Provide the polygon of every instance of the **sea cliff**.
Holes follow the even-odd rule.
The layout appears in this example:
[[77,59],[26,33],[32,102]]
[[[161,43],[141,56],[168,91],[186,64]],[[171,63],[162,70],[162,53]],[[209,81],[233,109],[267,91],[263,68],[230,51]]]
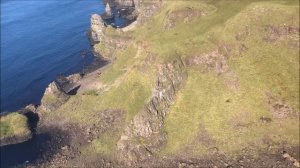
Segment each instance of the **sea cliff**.
[[299,64],[299,2],[293,1],[271,2],[252,1],[248,2],[243,1],[232,3],[225,0],[217,1],[139,1],[107,0],[113,12],[128,10],[128,16],[136,18],[126,27],[119,28],[109,24],[98,14],[91,15],[91,27],[88,34],[94,52],[109,62],[106,66],[86,74],[75,74],[68,77],[63,77],[49,85],[44,94],[40,106],[31,110],[39,116],[39,122],[36,134],[59,128],[53,137],[63,141],[55,146],[55,152],[45,155],[48,159],[28,165],[44,167],[187,167],[264,167],[268,166],[279,167],[299,167],[299,93]]

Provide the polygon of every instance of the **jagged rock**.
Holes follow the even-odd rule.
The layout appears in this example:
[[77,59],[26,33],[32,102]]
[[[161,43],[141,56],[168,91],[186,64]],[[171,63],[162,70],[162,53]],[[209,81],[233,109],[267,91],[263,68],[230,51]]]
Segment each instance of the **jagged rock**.
[[68,100],[69,96],[62,90],[58,84],[54,81],[55,82],[50,83],[48,87],[46,89],[42,98],[40,107],[38,108],[41,109],[43,111],[52,111],[56,109],[60,106],[65,102]]
[[105,12],[101,15],[102,19],[106,20],[111,19],[113,19],[114,15],[112,12],[111,8],[108,2],[106,5]]
[[90,40],[92,43],[93,44],[97,43],[103,40],[104,40],[104,34],[105,28],[106,28],[103,20],[100,15],[96,14],[93,14],[91,17],[91,22],[90,37],[89,35]]
[[25,107],[25,108],[27,111],[36,112],[37,108],[38,107],[32,104],[30,104]]
[[110,6],[115,9],[125,8],[134,7],[138,6],[138,5],[140,2],[140,0],[104,0],[105,3],[109,3]]
[[115,3],[120,6],[125,7],[131,7],[135,6],[135,2],[136,3],[139,1],[133,2],[136,0],[116,0],[116,2]]
[[71,93],[74,92],[76,93],[77,90],[80,86],[80,81],[82,78],[82,76],[78,73],[70,75],[68,77],[60,76],[56,81],[59,86],[65,93],[69,94],[73,94],[75,93]]
[[[130,125],[126,128],[117,144],[118,149],[122,156],[121,158],[125,160],[128,164],[143,160],[151,156],[153,151],[156,151],[162,147],[166,140],[166,134],[163,130],[163,125],[165,116],[166,116],[170,106],[174,101],[176,92],[184,80],[185,77],[185,73],[183,69],[184,64],[180,61],[177,61],[172,64],[168,64],[163,66],[158,76],[155,89],[153,92],[151,100],[145,106],[134,118]],[[142,143],[139,141],[142,140]]]
[[109,3],[106,4],[105,13],[108,15],[112,15],[112,13]]
[[162,6],[163,2],[162,0],[151,0],[153,1],[142,2],[144,1],[140,1],[136,2],[135,0],[135,9],[137,14],[138,12],[138,16],[137,20],[139,24],[142,24],[146,22],[149,18],[155,14],[158,9]]
[[78,73],[70,75],[69,76],[65,78],[67,78],[69,82],[74,83],[75,83],[79,82],[82,78],[82,76]]

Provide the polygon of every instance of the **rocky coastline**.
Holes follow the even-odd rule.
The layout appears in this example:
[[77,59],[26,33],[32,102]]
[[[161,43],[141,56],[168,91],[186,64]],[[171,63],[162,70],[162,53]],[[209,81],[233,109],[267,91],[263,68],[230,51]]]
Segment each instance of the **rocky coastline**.
[[[165,119],[169,112],[170,106],[174,104],[177,94],[181,87],[185,85],[187,76],[186,67],[191,66],[190,59],[183,60],[179,58],[169,62],[161,63],[158,67],[158,72],[155,76],[155,88],[151,90],[150,97],[144,105],[134,116],[126,126],[125,123],[125,116],[120,109],[107,109],[103,111],[97,116],[91,116],[99,119],[99,122],[91,126],[81,125],[77,125],[71,122],[66,118],[49,118],[49,114],[54,113],[67,102],[71,100],[77,94],[99,94],[98,92],[94,93],[86,93],[94,89],[103,90],[111,86],[104,86],[97,78],[108,68],[113,65],[117,59],[114,55],[118,51],[127,49],[128,45],[132,41],[132,37],[127,36],[126,32],[134,31],[135,28],[141,26],[149,20],[160,8],[164,2],[159,0],[143,3],[138,0],[103,0],[107,5],[106,13],[100,15],[95,13],[91,17],[91,27],[87,34],[93,51],[96,57],[94,62],[90,66],[86,68],[84,73],[73,74],[66,77],[61,76],[56,80],[49,84],[44,93],[40,105],[29,105],[17,112],[27,117],[31,132],[21,137],[11,137],[1,140],[1,148],[8,151],[14,145],[31,144],[31,147],[41,147],[42,151],[34,154],[37,158],[31,162],[27,161],[13,165],[23,167],[63,167],[74,165],[81,167],[174,167],[187,167],[191,168],[202,167],[224,167],[228,168],[242,165],[258,167],[262,165],[272,165],[279,167],[291,166],[295,165],[299,167],[299,162],[288,154],[286,151],[276,151],[281,155],[275,155],[265,152],[261,152],[262,157],[255,158],[252,156],[247,156],[247,149],[244,150],[245,155],[241,158],[232,158],[224,154],[219,154],[217,148],[212,149],[213,157],[208,158],[204,157],[200,159],[194,158],[192,159],[179,156],[164,158],[157,157],[155,153],[161,149],[166,143],[167,139],[167,133],[164,129]],[[116,146],[117,153],[110,157],[97,155],[97,158],[83,158],[87,160],[77,159],[87,151],[82,151],[82,149],[92,143],[94,139],[105,136],[108,130],[119,135]],[[125,18],[131,22],[125,27],[120,28],[107,24],[106,20],[116,15]],[[208,67],[214,69],[214,66],[219,66],[219,60],[201,60],[205,65],[209,63]],[[297,152],[297,147],[289,146],[285,146],[286,150]],[[153,53],[147,52],[148,57],[155,58]],[[226,57],[222,58],[221,62],[226,64]],[[1,113],[1,117],[7,115]],[[143,47],[147,45],[142,43]],[[34,141],[39,143],[32,143]]]
[[[70,134],[76,130],[80,133],[73,135],[73,138],[79,136],[85,131],[85,128],[79,128],[76,126],[67,124],[63,124],[59,126],[54,126],[56,123],[48,123],[46,113],[55,111],[57,109],[67,101],[72,96],[77,94],[77,92],[82,85],[88,85],[90,82],[82,84],[86,80],[88,81],[94,78],[95,74],[98,76],[103,71],[111,65],[113,60],[95,49],[93,45],[100,42],[110,45],[116,44],[116,40],[104,41],[108,39],[103,33],[108,26],[116,27],[107,23],[115,14],[122,18],[128,23],[132,22],[137,17],[133,15],[134,5],[131,3],[125,3],[122,1],[117,1],[111,0],[107,2],[106,11],[101,16],[97,14],[92,15],[91,20],[91,29],[88,33],[88,38],[90,41],[92,51],[95,56],[94,61],[89,66],[85,67],[83,72],[72,74],[66,77],[64,76],[60,76],[48,85],[41,100],[41,104],[35,105],[31,104],[15,112],[25,116],[27,120],[30,131],[25,134],[6,137],[1,139],[1,153],[9,153],[16,150],[21,146],[31,144],[26,148],[31,151],[36,149],[30,149],[31,148],[41,147],[44,153],[42,157],[33,162],[33,166],[45,166],[51,164],[47,162],[47,157],[52,157],[58,148],[71,150],[67,146],[62,145],[67,143],[66,137],[71,136]],[[12,165],[25,166],[31,162],[27,161],[21,163],[17,160],[12,159],[12,163],[9,161],[0,162],[2,166],[8,163]],[[125,45],[126,41],[119,40],[117,46]],[[79,151],[73,149],[69,155],[76,155]],[[81,141],[76,144],[80,146],[87,141],[77,140],[75,141]],[[6,113],[1,113],[1,117],[11,114],[10,111]],[[11,160],[5,156],[2,160]],[[44,143],[53,144],[51,147]],[[34,157],[41,157],[39,156],[35,156],[35,152],[33,152]],[[40,138],[45,136],[46,134],[48,138]],[[109,4],[111,4],[112,9],[110,9]]]

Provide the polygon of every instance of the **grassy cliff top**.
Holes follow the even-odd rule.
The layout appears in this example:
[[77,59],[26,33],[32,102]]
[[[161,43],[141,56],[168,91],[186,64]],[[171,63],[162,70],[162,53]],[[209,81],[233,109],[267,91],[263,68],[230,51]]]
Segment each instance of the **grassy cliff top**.
[[[107,109],[119,109],[125,116],[125,125],[128,125],[150,100],[162,65],[178,60],[184,62],[187,76],[174,101],[163,124],[163,128],[167,135],[166,145],[154,154],[158,156],[177,156],[181,154],[193,157],[207,155],[212,153],[211,149],[215,149],[222,154],[238,155],[245,149],[249,149],[248,153],[254,155],[267,149],[278,149],[284,146],[299,146],[299,1],[245,1],[212,0],[200,1],[166,1],[153,17],[133,31],[124,33],[132,38],[127,47],[123,49],[116,50],[113,55],[115,60],[113,65],[95,79],[100,85],[84,93],[73,96],[55,112],[44,114],[52,118],[67,117],[70,121],[85,125],[90,125],[102,123],[98,115]],[[101,154],[110,156],[116,152],[116,144],[120,137],[120,133],[113,132],[95,139],[84,151],[95,151]],[[99,44],[94,48],[104,48]]]
[[16,136],[21,136],[29,134],[30,132],[27,121],[27,117],[21,114],[17,113],[12,113],[1,117],[0,120],[0,130],[1,128],[0,135],[0,139]]

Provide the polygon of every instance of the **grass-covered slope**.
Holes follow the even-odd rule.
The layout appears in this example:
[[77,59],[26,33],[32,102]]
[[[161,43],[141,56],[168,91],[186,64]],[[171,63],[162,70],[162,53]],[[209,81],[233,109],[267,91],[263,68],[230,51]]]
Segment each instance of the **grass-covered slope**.
[[21,114],[17,113],[13,113],[3,116],[0,117],[0,135],[1,145],[5,145],[11,143],[15,143],[23,140],[27,140],[30,136],[31,132],[28,126],[27,117]]
[[[228,66],[225,73],[216,74],[214,69],[205,73],[201,72],[199,65],[190,67],[188,72],[189,77],[185,88],[181,90],[177,97],[177,102],[172,108],[166,122],[166,130],[168,134],[168,143],[164,152],[174,154],[185,148],[189,149],[198,154],[203,154],[216,146],[220,151],[227,153],[233,153],[244,148],[249,147],[256,149],[274,144],[285,143],[291,145],[299,146],[299,55],[299,10],[299,6],[290,6],[269,2],[260,2],[247,5],[243,10],[227,19],[223,24],[216,25],[208,31],[186,41],[190,45],[186,48],[179,47],[177,52],[187,56],[197,56],[202,57],[217,50],[219,54],[228,57],[222,66]],[[208,24],[205,19],[197,23],[192,23],[186,27],[199,27]],[[230,7],[235,8],[237,4],[225,6],[231,11]],[[297,29],[295,33],[285,29]],[[274,37],[274,41],[267,40]],[[265,122],[266,117],[270,122]],[[200,66],[205,66],[203,62]],[[210,17],[218,17],[213,15]]]
[[[163,129],[167,133],[166,144],[153,154],[160,156],[171,156],[183,154],[193,157],[211,154],[216,151],[230,155],[238,154],[245,149],[251,154],[256,154],[267,149],[278,149],[284,146],[299,146],[299,1],[238,1],[218,0],[202,1],[166,1],[152,18],[132,31],[124,33],[132,39],[127,47],[115,51],[113,55],[114,63],[95,80],[101,82],[101,88],[90,90],[85,93],[73,96],[55,112],[47,113],[48,118],[66,118],[81,125],[101,125],[102,120],[97,116],[107,109],[121,110],[124,115],[123,130],[144,107],[149,101],[156,84],[158,74],[162,65],[178,60],[184,63],[187,77],[177,93],[173,104],[170,108],[163,124]],[[87,156],[94,152],[104,155],[111,156],[116,153],[116,145],[121,135],[122,129],[115,132],[107,132],[95,139],[85,150]]]

